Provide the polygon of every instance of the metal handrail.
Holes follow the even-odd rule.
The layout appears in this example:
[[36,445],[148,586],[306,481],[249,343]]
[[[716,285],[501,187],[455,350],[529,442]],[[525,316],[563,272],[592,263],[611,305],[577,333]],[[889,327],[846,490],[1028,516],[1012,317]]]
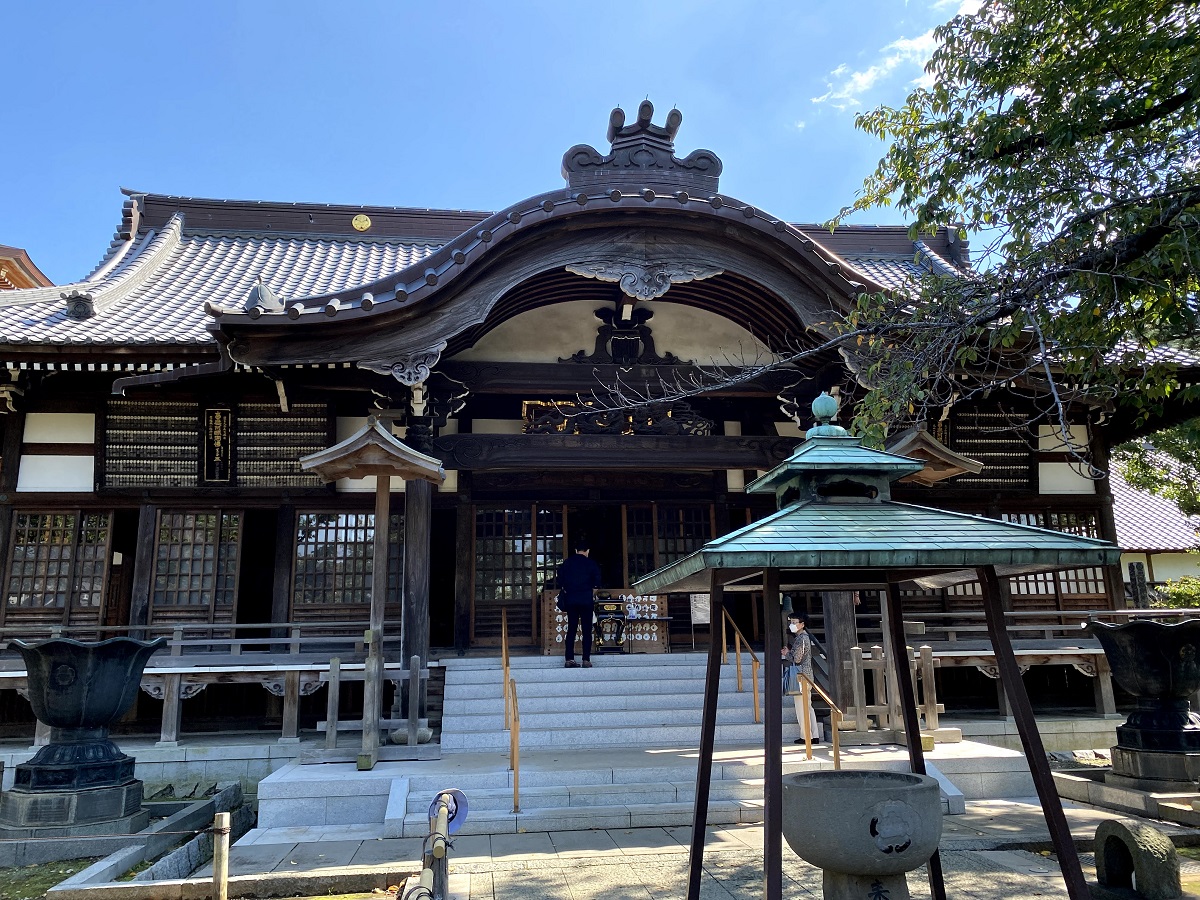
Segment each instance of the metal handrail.
[[742,665],[742,646],[744,645],[751,658],[754,723],[758,724],[762,722],[759,695],[759,674],[761,663],[754,651],[726,609],[722,608],[722,648],[723,664],[728,664],[728,642],[725,630],[725,622],[733,628],[735,640],[735,653],[737,688],[737,692],[743,692]]
[[508,686],[510,682],[510,663],[508,639],[507,609],[502,607],[501,636],[502,684],[504,696],[504,726],[506,730],[511,728],[511,710]]

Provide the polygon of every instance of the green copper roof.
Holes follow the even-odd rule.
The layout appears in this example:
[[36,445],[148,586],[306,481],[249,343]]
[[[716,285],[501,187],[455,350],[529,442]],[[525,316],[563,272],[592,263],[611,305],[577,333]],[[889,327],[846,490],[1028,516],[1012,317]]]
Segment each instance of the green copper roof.
[[788,458],[771,470],[746,486],[747,493],[769,493],[775,491],[777,486],[791,480],[804,472],[821,472],[858,473],[887,475],[892,481],[924,469],[924,462],[882,451],[873,450],[863,446],[859,438],[851,436],[812,436],[799,445]]
[[[1065,568],[1116,564],[1121,550],[1104,541],[980,517],[895,502],[846,500],[839,502],[801,502],[707,544],[703,548],[638,580],[634,586],[640,593],[708,589],[705,570],[778,568],[807,570],[874,569],[909,572],[905,579],[940,585],[973,580],[975,567],[994,565],[1002,576]],[[925,570],[929,578],[921,578],[913,569]]]

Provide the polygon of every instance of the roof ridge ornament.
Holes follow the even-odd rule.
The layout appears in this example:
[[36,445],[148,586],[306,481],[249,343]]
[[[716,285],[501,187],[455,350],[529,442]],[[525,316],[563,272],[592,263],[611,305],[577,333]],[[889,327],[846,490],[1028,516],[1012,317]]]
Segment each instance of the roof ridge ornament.
[[264,281],[261,273],[256,276],[256,281],[249,293],[243,307],[252,317],[256,318],[264,312],[281,313],[285,310],[285,302]]
[[820,437],[850,437],[849,433],[844,427],[832,424],[832,420],[837,416],[839,405],[839,400],[824,390],[812,403],[812,413],[819,423],[805,433],[807,438]]
[[698,149],[681,159],[675,155],[674,139],[682,120],[682,114],[675,108],[668,114],[665,126],[653,125],[654,106],[648,99],[639,104],[636,122],[626,126],[624,112],[619,106],[611,111],[607,138],[611,145],[610,152],[605,156],[588,144],[576,144],[564,154],[561,171],[570,189],[580,189],[600,186],[637,189],[660,187],[672,192],[687,188],[705,196],[717,193],[722,161],[710,150]]

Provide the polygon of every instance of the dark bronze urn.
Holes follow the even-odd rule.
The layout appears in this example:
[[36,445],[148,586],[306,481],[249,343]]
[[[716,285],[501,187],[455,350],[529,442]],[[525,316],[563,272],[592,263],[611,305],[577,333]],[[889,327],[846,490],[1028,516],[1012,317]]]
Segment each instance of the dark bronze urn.
[[1200,752],[1200,715],[1192,711],[1189,698],[1200,688],[1200,619],[1190,619],[1168,624],[1146,619],[1115,625],[1092,620],[1086,627],[1101,643],[1117,684],[1136,698],[1137,705],[1124,724],[1117,728],[1118,746],[1136,750],[1183,752]]
[[126,712],[137,695],[143,671],[151,655],[167,643],[166,637],[147,642],[121,637],[93,643],[61,638],[32,643],[15,640],[10,645],[23,656],[28,676],[28,696],[37,719],[50,727],[50,741],[27,762],[16,766],[14,789],[0,797],[0,826],[34,828],[56,827],[92,831],[99,823],[134,818],[141,807],[141,782],[134,778],[134,760],[122,752],[109,738],[109,727]]

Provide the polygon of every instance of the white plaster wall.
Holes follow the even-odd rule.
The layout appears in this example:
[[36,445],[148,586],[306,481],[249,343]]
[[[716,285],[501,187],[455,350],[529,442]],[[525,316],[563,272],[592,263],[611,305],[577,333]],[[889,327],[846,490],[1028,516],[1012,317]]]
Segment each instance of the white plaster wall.
[[23,455],[20,461],[16,491],[23,492],[91,492],[94,487],[94,455]]
[[778,436],[787,437],[801,438],[805,437],[806,430],[799,423],[793,422],[776,422],[775,426]]
[[[745,484],[745,474],[743,470],[737,469],[726,470],[727,482],[727,490],[732,493],[744,492]],[[740,422],[726,420],[723,424],[725,436],[740,436],[742,431]]]
[[[1146,566],[1147,578],[1158,582],[1174,580],[1187,576],[1200,577],[1200,554],[1192,554],[1181,552],[1152,554],[1150,564]],[[1128,568],[1123,554],[1122,559],[1124,577],[1128,577]],[[1143,561],[1136,559],[1131,559],[1131,561]]]
[[30,413],[26,416],[23,439],[27,443],[93,443],[95,439],[95,415],[84,413]]
[[1038,450],[1044,452],[1067,452],[1071,449],[1086,448],[1089,444],[1088,430],[1086,425],[1070,425],[1069,430],[1072,448],[1068,446],[1054,426],[1042,424],[1038,428]]
[[[556,362],[581,350],[590,355],[593,351],[599,322],[593,312],[601,305],[594,301],[567,301],[522,313],[496,327],[471,348],[456,355],[457,360],[508,362]],[[765,361],[773,358],[765,346],[741,325],[714,313],[684,305],[661,300],[641,305],[652,310],[655,316],[649,321],[658,355],[670,352],[682,359],[704,365]]]
[[[368,476],[361,479],[338,479],[335,486],[336,492],[375,492],[377,484],[377,476]],[[352,436],[366,424],[367,417],[340,417],[336,418],[336,441],[340,442]],[[390,486],[392,493],[404,492],[404,480],[393,477]],[[392,433],[398,437],[403,437],[404,430],[393,428]]]
[[1049,494],[1085,494],[1094,495],[1096,491],[1096,484],[1094,480],[1080,473],[1078,464],[1066,463],[1043,463],[1038,463],[1039,477],[1039,493],[1044,495]]

